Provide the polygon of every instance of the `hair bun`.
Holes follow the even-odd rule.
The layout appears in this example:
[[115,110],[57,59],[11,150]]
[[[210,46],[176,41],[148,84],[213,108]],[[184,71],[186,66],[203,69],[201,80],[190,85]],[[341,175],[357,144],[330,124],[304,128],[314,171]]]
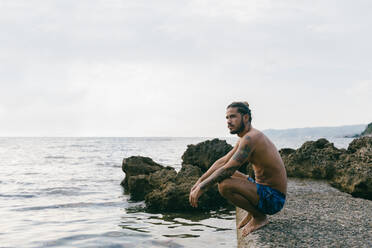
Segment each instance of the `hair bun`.
[[247,101],[243,101],[244,104],[247,105],[248,109],[249,107],[249,105]]

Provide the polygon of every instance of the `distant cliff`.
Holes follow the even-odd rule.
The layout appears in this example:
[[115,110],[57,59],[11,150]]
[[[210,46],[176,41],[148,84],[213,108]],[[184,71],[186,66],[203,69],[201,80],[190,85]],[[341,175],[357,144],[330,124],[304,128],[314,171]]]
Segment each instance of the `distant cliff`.
[[366,128],[361,134],[361,136],[372,136],[372,122],[368,124]]
[[[283,129],[279,130],[275,129],[269,129],[262,131],[271,138],[294,137],[300,137],[298,136],[305,137],[322,137],[326,138],[335,137],[356,137],[360,135],[366,127],[365,123],[358,125],[352,125],[333,127],[311,127],[303,128]],[[371,128],[372,130],[372,125]]]

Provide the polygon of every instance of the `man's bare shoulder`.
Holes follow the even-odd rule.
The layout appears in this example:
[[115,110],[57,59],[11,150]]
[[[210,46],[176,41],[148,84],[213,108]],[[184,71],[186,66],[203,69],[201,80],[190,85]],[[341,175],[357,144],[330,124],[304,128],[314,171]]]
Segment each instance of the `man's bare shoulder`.
[[256,143],[263,139],[264,139],[265,135],[260,131],[252,127],[241,139],[241,142],[248,142],[252,144]]
[[260,148],[264,150],[268,150],[273,149],[277,150],[277,149],[272,141],[262,132],[256,129],[255,129],[251,131],[253,132],[249,132],[246,134],[245,135],[249,136],[251,147],[254,147],[255,149]]

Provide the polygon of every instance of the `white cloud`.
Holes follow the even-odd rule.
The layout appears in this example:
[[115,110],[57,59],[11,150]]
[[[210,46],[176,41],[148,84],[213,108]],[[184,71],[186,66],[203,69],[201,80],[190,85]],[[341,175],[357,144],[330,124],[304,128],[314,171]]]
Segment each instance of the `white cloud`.
[[268,9],[271,5],[271,1],[265,0],[260,1],[256,0],[247,1],[241,0],[232,1],[226,0],[219,0],[215,1],[211,0],[193,0],[190,4],[193,14],[202,16],[208,18],[231,18],[239,22],[246,22],[253,21],[259,18],[263,15],[264,10]]
[[360,107],[359,111],[361,111],[363,108],[367,111],[365,112],[371,119],[372,115],[371,112],[367,109],[371,109],[372,89],[372,80],[368,79],[370,80],[365,80],[359,81],[353,84],[352,84],[350,88],[346,89],[346,93],[348,97],[348,99],[346,99],[346,104],[353,104],[354,106],[358,106]]

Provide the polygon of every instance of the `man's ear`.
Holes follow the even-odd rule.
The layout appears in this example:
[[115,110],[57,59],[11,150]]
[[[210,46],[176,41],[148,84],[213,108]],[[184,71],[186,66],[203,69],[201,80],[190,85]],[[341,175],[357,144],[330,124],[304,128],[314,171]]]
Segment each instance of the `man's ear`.
[[248,114],[244,114],[243,119],[244,117],[244,122],[248,122],[249,120],[249,115]]

